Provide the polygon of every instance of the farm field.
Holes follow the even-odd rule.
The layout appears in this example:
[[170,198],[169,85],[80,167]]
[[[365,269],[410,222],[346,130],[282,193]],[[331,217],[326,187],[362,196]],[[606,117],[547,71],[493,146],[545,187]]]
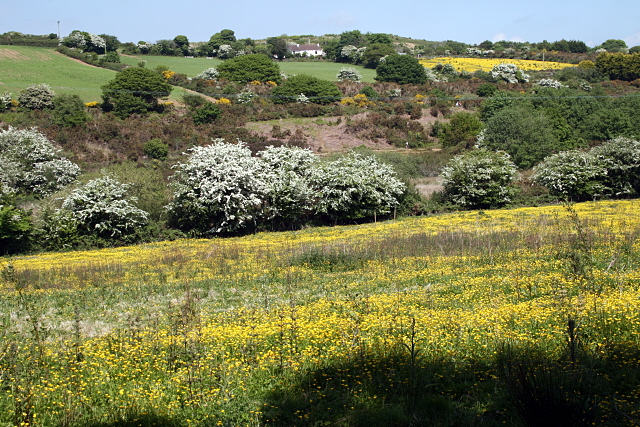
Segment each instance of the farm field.
[[2,71],[0,78],[0,93],[9,92],[17,99],[19,92],[32,84],[48,83],[57,94],[77,94],[86,102],[100,100],[101,91],[100,86],[113,79],[116,73],[110,70],[88,66],[47,48],[16,46],[0,46],[0,67]]
[[[206,69],[212,67],[219,65],[222,61],[216,58],[211,59],[158,56],[127,56],[121,55],[121,62],[134,66],[136,66],[140,60],[147,60],[146,68],[153,69],[160,65],[166,66],[171,70],[176,72],[185,74],[189,77],[194,77]],[[335,82],[337,74],[342,67],[347,66],[355,68],[359,71],[362,76],[362,81],[367,82],[374,82],[375,70],[369,69],[359,66],[329,62],[277,62],[280,68],[286,75],[307,74],[319,78]]]
[[510,63],[514,64],[520,69],[527,71],[555,70],[575,66],[574,64],[546,61],[524,60],[497,58],[470,58],[448,57],[437,57],[429,59],[421,59],[420,62],[425,67],[431,68],[440,63],[453,65],[458,72],[464,71],[472,73],[479,70],[486,71],[491,71],[494,66],[503,63]]
[[640,214],[640,199],[506,210],[472,211],[353,226],[314,228],[294,232],[262,233],[240,238],[174,241],[120,248],[0,259],[4,296],[0,301],[0,424],[42,426],[261,426],[518,425],[520,417],[538,416],[538,425],[590,425],[631,426],[640,416]]

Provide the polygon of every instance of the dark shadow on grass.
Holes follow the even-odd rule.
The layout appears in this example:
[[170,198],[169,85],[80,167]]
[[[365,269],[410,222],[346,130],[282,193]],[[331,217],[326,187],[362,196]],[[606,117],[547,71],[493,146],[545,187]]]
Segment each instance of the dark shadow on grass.
[[474,364],[458,364],[441,360],[434,363],[411,363],[411,357],[394,356],[382,359],[364,358],[331,366],[311,372],[304,372],[269,393],[265,401],[262,419],[265,425],[280,426],[351,426],[357,427],[424,426],[484,426],[513,425],[513,413],[504,410],[503,397],[495,393],[496,383],[492,378],[489,366]]

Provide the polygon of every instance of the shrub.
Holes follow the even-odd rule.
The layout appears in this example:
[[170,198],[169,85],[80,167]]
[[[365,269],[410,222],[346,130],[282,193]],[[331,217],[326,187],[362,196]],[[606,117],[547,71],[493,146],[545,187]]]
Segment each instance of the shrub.
[[516,167],[507,153],[490,151],[483,149],[476,149],[468,153],[456,156],[443,168],[442,173],[445,197],[452,203],[465,208],[480,208],[499,207],[511,202],[513,193],[511,185],[516,176]]
[[0,95],[0,112],[3,112],[11,108],[12,104],[12,94],[9,92],[4,92],[4,93]]
[[284,81],[281,85],[273,89],[272,94],[274,103],[284,103],[297,102],[299,95],[304,94],[307,98],[309,102],[320,104],[327,104],[341,99],[342,94],[336,85],[332,82],[304,74],[299,75],[293,76]]
[[61,214],[68,213],[76,223],[80,235],[94,236],[109,240],[121,240],[135,233],[139,228],[147,223],[148,213],[134,206],[135,198],[128,196],[127,191],[130,185],[121,183],[107,175],[100,178],[92,180],[76,189],[63,201]]
[[350,152],[334,161],[320,162],[310,171],[309,182],[317,200],[315,208],[317,213],[326,215],[334,221],[372,217],[378,214],[385,214],[390,213],[393,207],[397,206],[399,197],[405,192],[405,185],[395,176],[395,172],[391,166],[378,162],[376,158],[372,156],[366,157],[354,152]]
[[509,63],[503,63],[495,65],[492,69],[491,74],[493,79],[500,80],[504,81],[508,83],[525,83],[529,81],[529,76],[520,70],[518,68],[516,65]]
[[192,230],[201,235],[222,234],[237,232],[255,223],[266,189],[263,163],[251,156],[251,152],[244,143],[230,144],[221,139],[214,139],[211,145],[192,148],[186,162],[177,164],[171,185],[174,197],[169,206],[173,222],[182,230]]
[[598,70],[603,74],[607,75],[611,80],[616,79],[630,81],[640,78],[640,53],[629,54],[621,53],[611,53],[603,52],[596,58],[595,65]]
[[602,176],[603,185],[607,188],[607,192],[613,196],[636,195],[640,193],[640,142],[631,138],[621,137],[617,137],[591,149],[591,153],[606,169],[606,175]]
[[256,80],[262,82],[273,81],[280,85],[281,79],[280,67],[266,55],[258,54],[248,54],[225,60],[224,62],[217,67],[219,78],[224,79],[243,84]]
[[486,122],[483,145],[491,150],[501,150],[507,152],[519,168],[530,168],[554,152],[561,150],[563,146],[554,132],[554,123],[543,112],[526,106],[517,106],[512,108],[505,108],[498,111]]
[[216,120],[221,116],[222,112],[219,107],[215,104],[207,101],[202,106],[192,109],[191,114],[194,124],[197,125],[212,123]]
[[381,82],[394,82],[398,84],[424,84],[427,80],[427,76],[424,67],[419,63],[417,59],[407,55],[398,55],[394,54],[386,57],[376,68],[376,75],[375,80]]
[[337,74],[336,79],[341,82],[344,81],[348,81],[359,82],[362,77],[360,73],[354,68],[350,67],[342,67]]
[[219,75],[219,71],[214,67],[205,70],[199,74],[195,77],[196,79],[213,80],[217,80]]
[[494,95],[497,91],[498,90],[496,86],[490,83],[482,83],[484,84],[480,85],[476,91],[476,94],[481,97],[490,97]]
[[359,93],[364,95],[369,99],[374,100],[378,98],[379,94],[370,86],[364,86],[359,92]]
[[552,195],[573,200],[587,200],[605,193],[606,189],[602,182],[607,172],[603,163],[595,156],[589,152],[575,150],[562,152],[548,157],[534,168],[533,182],[546,187]]
[[54,105],[53,100],[56,93],[46,84],[38,84],[36,85],[30,85],[20,93],[18,100],[21,107],[34,110],[37,109],[41,109],[52,108]]
[[132,67],[120,71],[113,80],[102,86],[104,104],[107,109],[112,105],[115,113],[120,117],[123,118],[135,113],[143,114],[158,107],[158,99],[166,97],[170,94],[172,87],[161,75],[151,70],[143,68]]
[[0,255],[4,255],[19,252],[23,252],[28,248],[28,244],[33,227],[31,222],[30,213],[15,206],[13,194],[0,181]]
[[74,181],[81,171],[79,167],[61,155],[61,150],[55,147],[49,139],[35,128],[24,130],[20,130],[11,127],[0,131],[0,181],[7,187],[24,194],[34,194],[41,197],[52,193]]
[[160,160],[166,160],[168,156],[168,151],[169,147],[159,138],[155,138],[150,140],[143,144],[143,150],[145,155],[150,158]]
[[63,127],[72,127],[79,126],[92,119],[85,111],[85,105],[80,97],[75,94],[71,95],[63,94],[55,97],[53,101],[54,107],[52,114],[52,121],[53,123]]
[[441,125],[438,135],[443,147],[455,146],[463,142],[469,147],[472,146],[483,127],[482,122],[478,119],[477,115],[466,112],[462,112],[452,115],[450,121]]

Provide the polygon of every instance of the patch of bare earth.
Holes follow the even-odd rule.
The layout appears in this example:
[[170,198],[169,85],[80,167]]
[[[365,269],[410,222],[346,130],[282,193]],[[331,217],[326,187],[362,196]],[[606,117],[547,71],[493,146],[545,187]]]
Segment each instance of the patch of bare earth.
[[0,48],[0,60],[6,59],[11,60],[29,60],[30,58],[26,56],[15,50],[7,48]]
[[[356,135],[347,131],[344,117],[297,119],[289,119],[273,120],[265,122],[256,122],[248,123],[245,127],[262,135],[269,139],[285,141],[288,139],[273,138],[272,132],[274,125],[279,127],[281,132],[288,131],[293,135],[299,130],[304,135],[308,148],[317,153],[322,154],[340,152],[360,146],[364,146],[378,150],[405,150],[381,140],[376,141],[360,138]],[[436,120],[447,121],[441,117],[433,117],[425,110],[422,118],[418,120],[428,132]],[[367,112],[352,116],[352,120],[363,118]]]

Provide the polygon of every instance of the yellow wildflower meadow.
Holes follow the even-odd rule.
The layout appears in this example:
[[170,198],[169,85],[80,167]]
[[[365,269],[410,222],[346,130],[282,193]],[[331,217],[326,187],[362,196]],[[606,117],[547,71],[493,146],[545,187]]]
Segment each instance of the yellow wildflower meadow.
[[[490,211],[472,211],[344,227],[327,227],[226,239],[183,240],[112,249],[50,254],[3,259],[0,350],[2,392],[0,421],[8,425],[301,425],[355,423],[367,414],[376,414],[386,424],[390,406],[426,424],[456,417],[454,425],[471,425],[475,419],[514,425],[521,415],[507,403],[509,380],[497,361],[507,348],[533,348],[549,356],[548,365],[520,365],[522,369],[563,369],[551,373],[577,392],[594,394],[582,403],[595,406],[593,422],[605,425],[629,425],[640,416],[640,384],[623,379],[638,375],[640,335],[640,200]],[[438,403],[429,415],[411,408],[412,399]],[[589,373],[577,378],[564,372]]]
[[430,59],[421,59],[420,62],[424,67],[432,68],[438,64],[450,64],[455,67],[456,71],[460,72],[464,71],[472,73],[479,70],[486,71],[491,71],[495,65],[502,63],[512,63],[522,70],[529,71],[556,70],[576,66],[573,64],[548,61],[524,60],[516,59],[494,58],[474,58],[470,57],[466,58],[454,57],[437,57]]

